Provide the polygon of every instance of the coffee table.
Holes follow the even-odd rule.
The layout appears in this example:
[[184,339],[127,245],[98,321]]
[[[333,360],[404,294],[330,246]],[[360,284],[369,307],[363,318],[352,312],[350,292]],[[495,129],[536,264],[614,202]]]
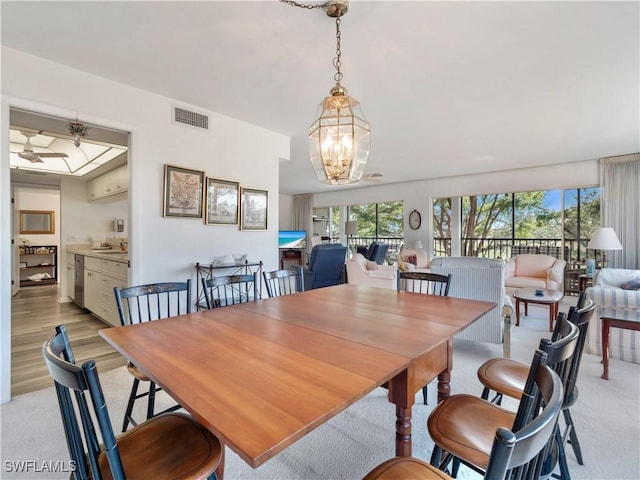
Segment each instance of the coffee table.
[[611,327],[636,331],[640,331],[640,310],[618,308],[602,307],[599,313],[601,319],[602,351],[603,374],[601,376],[602,379],[609,380],[609,336]]
[[[534,304],[549,305],[549,331],[553,331],[553,324],[554,320],[557,315],[559,307],[559,301],[563,298],[563,294],[559,291],[543,289],[524,288],[516,290],[514,294],[516,313],[516,326],[519,326],[520,314],[520,302],[524,303],[525,315],[528,315],[528,304],[530,303]],[[543,294],[541,296],[536,295],[536,291],[540,291],[541,290]]]

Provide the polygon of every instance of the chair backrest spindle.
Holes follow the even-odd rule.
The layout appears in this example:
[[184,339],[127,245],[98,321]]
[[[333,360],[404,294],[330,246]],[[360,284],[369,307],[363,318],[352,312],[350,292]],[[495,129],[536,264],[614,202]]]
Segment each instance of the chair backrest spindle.
[[149,284],[122,288],[114,287],[114,292],[118,311],[122,325],[129,325],[185,314],[191,312],[191,299],[190,278],[183,282],[172,282]]

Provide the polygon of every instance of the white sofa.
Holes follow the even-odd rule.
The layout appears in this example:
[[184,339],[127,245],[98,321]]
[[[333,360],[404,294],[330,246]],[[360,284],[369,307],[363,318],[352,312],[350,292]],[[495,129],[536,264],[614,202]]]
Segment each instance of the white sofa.
[[405,248],[399,252],[397,257],[398,269],[402,271],[408,271],[429,272],[431,259],[426,251],[422,249]]
[[[586,289],[587,297],[594,301],[596,305],[595,316],[589,329],[588,339],[585,348],[587,352],[598,356],[602,356],[601,314],[604,308],[619,310],[623,319],[630,310],[640,311],[640,290],[631,290],[623,289],[622,285],[632,280],[640,280],[640,270],[605,268],[596,272],[593,286]],[[640,364],[640,332],[626,329],[610,328],[609,357]]]
[[512,295],[518,288],[529,288],[554,290],[562,292],[564,283],[564,273],[566,261],[548,255],[538,254],[520,254],[513,257],[506,262],[505,269],[505,285],[507,294]]
[[367,260],[361,253],[356,253],[352,258],[346,262],[347,283],[353,284],[366,285],[376,287],[392,289],[397,289],[397,267],[389,265],[378,265],[375,261]]
[[510,358],[510,331],[511,317],[513,309],[510,297],[506,294],[504,282],[505,263],[500,260],[472,257],[436,257],[431,262],[431,272],[441,274],[452,274],[448,296],[495,302],[497,306],[478,320],[472,325],[456,336],[456,338],[496,344],[503,344],[503,354],[505,358]]

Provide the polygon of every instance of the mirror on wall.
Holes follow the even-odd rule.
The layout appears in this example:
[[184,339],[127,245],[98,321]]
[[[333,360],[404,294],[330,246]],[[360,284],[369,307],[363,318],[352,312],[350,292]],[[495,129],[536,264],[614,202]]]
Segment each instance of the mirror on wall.
[[54,211],[20,210],[20,234],[55,234]]

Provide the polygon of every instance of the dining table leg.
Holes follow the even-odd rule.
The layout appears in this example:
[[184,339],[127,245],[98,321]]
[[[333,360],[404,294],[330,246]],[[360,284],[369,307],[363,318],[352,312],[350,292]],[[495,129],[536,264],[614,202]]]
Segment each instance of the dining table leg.
[[414,402],[415,394],[411,385],[409,379],[414,376],[409,374],[409,370],[404,370],[389,381],[389,401],[395,404],[396,408],[396,456],[406,456],[408,457],[412,455],[412,427],[411,423],[412,407]]

